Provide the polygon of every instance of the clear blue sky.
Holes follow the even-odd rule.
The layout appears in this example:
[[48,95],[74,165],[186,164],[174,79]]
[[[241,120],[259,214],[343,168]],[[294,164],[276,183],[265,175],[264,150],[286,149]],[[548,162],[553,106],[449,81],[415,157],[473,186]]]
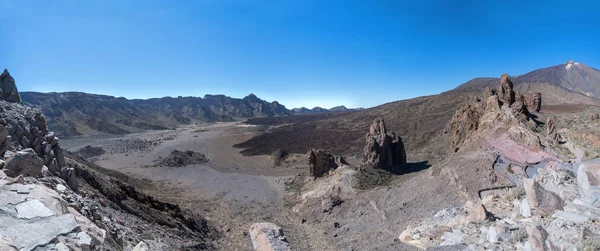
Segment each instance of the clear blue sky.
[[251,93],[270,101],[277,100],[288,107],[345,105],[349,107],[368,107],[391,101],[444,92],[478,75],[497,77],[506,72],[515,76],[539,68],[560,64],[570,59],[600,68],[600,5],[590,1],[455,1],[420,1],[370,0],[321,1],[296,0],[292,1],[206,0],[190,1],[64,0],[42,1],[0,0],[0,68],[9,68],[21,91],[78,91],[136,98],[171,96],[202,96],[207,93],[242,97]]

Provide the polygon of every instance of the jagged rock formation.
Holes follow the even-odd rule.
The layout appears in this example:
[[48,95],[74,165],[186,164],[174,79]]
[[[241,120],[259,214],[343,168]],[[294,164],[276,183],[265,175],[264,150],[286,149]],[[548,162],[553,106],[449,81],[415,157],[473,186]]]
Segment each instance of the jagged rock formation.
[[316,150],[312,149],[308,152],[308,156],[309,168],[310,176],[314,178],[320,177],[327,173],[331,170],[336,169],[338,166],[334,157],[329,153],[324,150],[320,149]]
[[376,168],[380,168],[386,170],[394,172],[399,171],[406,163],[406,154],[403,142],[400,136],[396,136],[393,132],[388,134],[383,118],[379,117],[372,122],[369,131],[365,137],[366,139],[366,144],[363,153],[363,162],[372,165]]
[[[452,119],[450,127],[450,131],[452,132],[452,143],[451,145],[454,151],[458,151],[460,146],[465,140],[471,134],[478,129],[480,117],[480,108],[475,104],[466,104],[458,109]],[[488,105],[490,108],[494,107],[493,103]],[[490,97],[493,99],[497,101],[497,98]]]
[[[77,189],[76,179],[71,179],[75,171],[66,164],[63,151],[60,146],[58,137],[55,136],[53,132],[49,132],[45,119],[39,110],[30,108],[18,102],[13,98],[19,96],[15,86],[9,100],[0,100],[0,107],[1,112],[0,123],[0,156],[11,155],[24,156],[29,156],[35,152],[36,158],[26,157],[36,163],[38,158],[42,160],[42,164],[46,166],[51,173],[59,174],[63,178],[70,184],[73,189]],[[4,171],[10,176],[17,176],[20,174],[8,169]],[[20,160],[22,157],[16,158],[7,158],[7,167],[12,166],[9,161],[16,160]],[[20,150],[29,148],[30,150],[21,151]]]
[[21,98],[16,86],[15,82],[13,78],[8,71],[6,68],[0,76],[0,99],[8,102],[12,102],[21,103]]
[[561,138],[561,137],[556,127],[556,123],[553,117],[549,117],[547,120],[546,125],[546,136],[551,140],[556,143],[560,142]]
[[536,112],[540,112],[542,104],[542,94],[538,92],[534,94],[532,100],[532,106],[531,104],[532,109]]
[[515,101],[515,93],[513,90],[513,84],[509,75],[505,73],[501,76],[500,80],[499,97],[503,104],[507,104],[508,106],[512,105]]
[[[515,118],[526,121],[530,121],[534,126],[538,126],[528,108],[528,103],[534,104],[535,109],[539,109],[541,105],[541,95],[536,94],[532,96],[525,94],[514,92],[511,80],[509,74],[503,74],[501,78],[499,90],[489,87],[484,88],[481,98],[477,97],[477,102],[466,103],[456,111],[449,125],[444,133],[450,132],[452,137],[452,149],[456,152],[473,133],[479,130],[483,121],[490,122],[500,118],[506,123]],[[493,123],[486,123],[486,127],[494,127]],[[507,114],[511,114],[508,118],[504,118]]]

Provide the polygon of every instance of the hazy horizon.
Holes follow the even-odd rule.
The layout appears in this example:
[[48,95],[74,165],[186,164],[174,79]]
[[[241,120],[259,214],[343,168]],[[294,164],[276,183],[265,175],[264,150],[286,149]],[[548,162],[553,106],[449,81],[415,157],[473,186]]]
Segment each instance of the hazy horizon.
[[3,1],[0,27],[6,34],[0,42],[0,67],[10,70],[21,91],[54,92],[74,91],[138,99],[216,94],[240,98],[252,93],[267,101],[277,101],[288,108],[345,106],[350,108],[374,106],[393,101],[440,93],[451,89],[475,77],[498,77],[503,73],[518,75],[573,60],[595,67],[599,65],[598,34],[589,31],[597,26],[593,2],[573,4],[556,1],[533,3],[509,2],[435,1],[404,2],[382,1],[264,1],[260,3],[238,0],[228,1],[106,1],[99,2],[55,1],[48,3],[41,1]]

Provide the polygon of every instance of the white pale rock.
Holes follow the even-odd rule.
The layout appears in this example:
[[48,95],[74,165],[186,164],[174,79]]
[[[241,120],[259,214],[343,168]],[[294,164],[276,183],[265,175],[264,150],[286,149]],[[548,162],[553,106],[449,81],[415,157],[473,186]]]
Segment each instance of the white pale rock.
[[531,217],[531,208],[530,206],[527,198],[525,198],[521,203],[520,208],[520,212],[523,217],[527,218]]
[[45,217],[54,216],[55,214],[54,212],[47,208],[44,204],[37,200],[31,200],[18,204],[15,208],[17,212],[17,217],[23,219],[30,219],[38,217]]
[[140,241],[132,250],[133,251],[147,251],[149,250],[148,246],[144,241]]
[[56,186],[56,190],[60,192],[62,192],[66,190],[66,187],[64,185],[60,184],[59,184],[57,185]]
[[528,241],[526,241],[523,248],[524,251],[535,251],[532,246],[530,242]]
[[487,236],[490,243],[494,243],[498,241],[498,234],[495,227],[494,226],[490,226],[488,230]]
[[441,239],[445,241],[441,244],[445,246],[461,244],[464,236],[464,234],[458,233],[445,232],[442,236]]
[[256,251],[287,251],[291,250],[290,246],[280,227],[272,223],[265,222],[261,223],[255,223],[251,226],[250,231],[250,235],[254,249]]
[[570,212],[560,211],[562,210],[558,210],[554,213],[553,217],[555,218],[559,218],[568,221],[576,223],[583,223],[588,220],[589,220],[589,217],[582,215]]
[[88,246],[88,247],[92,245],[92,240],[91,236],[84,232],[79,232],[77,235],[78,241],[79,242],[77,242],[79,246]]

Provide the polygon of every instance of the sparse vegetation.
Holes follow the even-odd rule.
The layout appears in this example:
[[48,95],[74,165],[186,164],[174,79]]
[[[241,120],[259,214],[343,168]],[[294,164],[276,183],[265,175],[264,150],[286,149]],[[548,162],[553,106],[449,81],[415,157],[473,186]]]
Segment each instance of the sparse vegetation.
[[280,166],[285,159],[289,154],[290,153],[282,149],[277,149],[271,154],[271,158],[273,161],[273,167],[275,167]]
[[506,199],[510,201],[514,201],[516,199],[520,200],[521,199],[525,196],[526,193],[524,187],[521,185],[510,189],[506,197]]
[[515,244],[521,242],[523,242],[527,240],[528,236],[526,229],[522,228],[520,228],[510,232],[509,241],[510,243]]
[[588,238],[583,241],[578,249],[579,250],[587,251],[591,251],[600,250],[600,238]]

